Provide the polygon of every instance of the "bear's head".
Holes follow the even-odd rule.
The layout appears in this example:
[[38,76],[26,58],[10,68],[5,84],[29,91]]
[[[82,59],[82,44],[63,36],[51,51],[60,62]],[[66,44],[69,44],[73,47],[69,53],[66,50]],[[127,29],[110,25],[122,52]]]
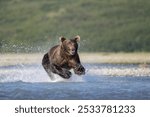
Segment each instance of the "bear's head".
[[65,37],[61,37],[59,38],[61,42],[61,48],[64,52],[66,54],[70,56],[72,56],[76,54],[78,49],[78,43],[76,43],[80,41],[80,36],[77,35],[75,38],[71,39],[66,39]]

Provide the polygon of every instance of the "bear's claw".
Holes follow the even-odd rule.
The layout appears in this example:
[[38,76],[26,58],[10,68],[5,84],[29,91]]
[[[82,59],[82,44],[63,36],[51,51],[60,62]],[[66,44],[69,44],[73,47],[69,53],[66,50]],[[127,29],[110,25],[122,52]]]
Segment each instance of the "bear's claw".
[[79,75],[84,75],[85,73],[85,69],[82,65],[78,65],[74,70],[75,73]]
[[69,79],[72,75],[72,73],[70,71],[66,70],[65,69],[63,74],[60,75],[64,78],[67,79]]

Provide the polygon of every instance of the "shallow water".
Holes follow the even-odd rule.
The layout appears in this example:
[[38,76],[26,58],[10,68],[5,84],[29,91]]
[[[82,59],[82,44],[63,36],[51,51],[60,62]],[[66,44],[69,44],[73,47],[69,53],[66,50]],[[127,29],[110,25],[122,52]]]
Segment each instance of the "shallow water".
[[44,70],[41,65],[33,64],[35,65],[26,65],[20,64],[20,65],[0,67],[0,99],[107,99],[150,99],[150,68],[142,68],[137,65],[133,65],[131,64],[127,65],[115,64],[85,64],[86,71],[86,75],[82,76],[73,75],[69,80],[65,80],[61,78],[56,75],[54,82],[50,79]]

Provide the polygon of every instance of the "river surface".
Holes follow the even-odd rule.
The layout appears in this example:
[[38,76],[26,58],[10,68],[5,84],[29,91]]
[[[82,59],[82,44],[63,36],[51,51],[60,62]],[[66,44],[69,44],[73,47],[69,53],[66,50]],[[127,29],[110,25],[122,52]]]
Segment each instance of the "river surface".
[[28,65],[18,64],[20,65],[8,66],[4,66],[0,67],[0,99],[19,100],[47,100],[45,99],[52,100],[54,99],[59,100],[86,100],[84,99],[91,100],[141,100],[150,99],[150,68],[143,68],[137,65],[130,64],[126,65],[118,64],[84,64],[86,71],[86,75],[82,76],[78,76],[73,74],[69,80],[65,80],[56,75],[54,80],[52,81],[48,76],[44,70],[41,65],[34,64]]

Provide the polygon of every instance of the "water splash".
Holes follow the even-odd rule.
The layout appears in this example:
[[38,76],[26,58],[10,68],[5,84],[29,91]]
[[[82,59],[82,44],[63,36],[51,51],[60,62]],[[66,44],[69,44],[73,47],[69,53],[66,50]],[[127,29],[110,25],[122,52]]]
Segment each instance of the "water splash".
[[16,81],[29,82],[33,83],[36,82],[83,82],[83,78],[76,75],[74,75],[69,79],[64,79],[57,75],[54,75],[54,76],[53,80],[51,80],[41,65],[33,65],[29,66],[21,64],[20,65],[4,67],[5,68],[0,68],[0,82],[18,82]]
[[114,76],[112,77],[118,76],[129,77],[127,76],[140,77],[150,77],[150,68],[142,68],[137,66],[131,65],[127,66],[123,65],[117,66],[119,65],[91,65],[87,66],[86,64],[87,72],[86,70],[86,75],[83,77],[76,75],[73,73],[72,77],[69,79],[64,79],[57,75],[54,75],[53,80],[51,80],[43,68],[42,65],[29,65],[19,64],[19,65],[4,67],[0,67],[0,82],[18,82],[16,81],[29,82],[33,83],[36,82],[85,82],[86,80],[86,76],[95,76],[99,77],[104,76],[110,76],[108,77]]
[[59,76],[55,74],[53,80],[50,81],[53,82],[84,82],[84,81],[83,77],[77,75],[73,75],[71,78],[67,79],[62,78]]

